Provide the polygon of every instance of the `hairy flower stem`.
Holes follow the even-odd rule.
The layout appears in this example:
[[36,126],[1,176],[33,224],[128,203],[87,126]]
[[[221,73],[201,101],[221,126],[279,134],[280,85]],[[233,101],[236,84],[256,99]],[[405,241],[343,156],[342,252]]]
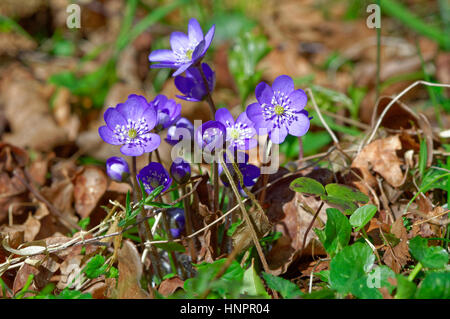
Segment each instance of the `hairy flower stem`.
[[[263,176],[262,175],[263,180],[262,191],[259,197],[259,200],[261,204],[263,204],[265,199],[266,193],[266,187],[269,180],[269,174],[262,174]],[[267,136],[263,156],[263,160],[264,164],[268,164],[267,161],[269,157],[271,151],[272,145],[271,140],[270,142],[269,136]]]
[[[228,179],[236,199],[239,205],[244,219],[250,231],[252,238],[254,244],[262,264],[265,272],[270,273],[270,269],[261,246],[255,227],[247,211],[241,198],[238,190],[234,180],[222,156],[219,156],[220,161],[226,175]],[[233,160],[234,168],[238,174],[239,180],[245,191],[245,185],[244,187],[242,175],[239,170],[236,170],[236,165]],[[278,295],[276,291],[272,290],[275,299],[278,299]],[[262,209],[259,206],[258,209]]]
[[[153,241],[153,236],[149,225],[145,217],[146,217],[143,209],[141,209],[136,219],[139,224],[138,228],[139,236],[142,242],[149,241]],[[161,278],[161,267],[159,263],[159,257],[157,251],[154,246],[150,246],[150,257],[153,267],[153,271],[155,276]],[[131,180],[132,178],[133,196],[133,200],[136,204],[138,200],[138,191],[139,187],[137,183],[136,175],[137,169],[136,158],[134,155],[132,158],[132,173]]]
[[[182,191],[183,200],[185,212],[186,232],[187,237],[193,233],[192,218],[190,208],[190,204],[189,200],[190,196],[186,196],[187,192],[186,189],[186,185],[182,185],[181,191]],[[188,238],[188,245],[192,263],[196,263],[197,261],[197,252],[195,246],[194,238]]]
[[208,103],[210,107],[211,115],[211,119],[214,119],[216,111],[216,108],[210,92],[208,82],[201,66],[201,62],[196,65],[196,67],[199,71],[202,77],[205,88],[207,93],[206,96],[206,100]]

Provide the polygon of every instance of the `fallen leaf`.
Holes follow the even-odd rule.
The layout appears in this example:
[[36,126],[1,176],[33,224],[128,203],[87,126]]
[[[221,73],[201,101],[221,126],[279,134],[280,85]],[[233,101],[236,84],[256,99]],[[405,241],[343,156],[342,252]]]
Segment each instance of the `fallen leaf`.
[[[394,135],[383,139],[379,139],[365,146],[352,163],[352,167],[357,168],[361,171],[364,179],[369,185],[374,186],[378,184],[371,172],[371,168],[380,175],[390,184],[395,187],[401,186],[403,181],[403,174],[400,166],[402,163],[395,152],[401,149],[401,143],[398,135]],[[355,182],[355,184],[361,184],[361,182]]]
[[118,266],[119,274],[117,287],[114,291],[115,298],[122,299],[148,299],[150,294],[141,288],[140,281],[143,271],[143,267],[140,258],[140,256],[135,245],[130,240],[124,240],[123,245],[118,254]]
[[178,288],[183,288],[184,284],[184,281],[182,280],[177,276],[162,281],[158,289],[158,292],[164,296],[167,297],[175,292]]
[[406,264],[410,257],[408,245],[408,238],[406,229],[403,223],[403,218],[398,218],[392,225],[391,230],[391,234],[395,235],[401,241],[392,248],[388,247],[383,257],[383,262],[387,265],[394,271],[399,274],[402,268]]
[[89,166],[84,169],[82,173],[76,177],[75,181],[74,194],[75,208],[77,213],[83,218],[88,217],[92,211],[96,208],[98,202],[105,192],[107,188],[107,178],[105,173],[100,169],[96,167],[91,167]]

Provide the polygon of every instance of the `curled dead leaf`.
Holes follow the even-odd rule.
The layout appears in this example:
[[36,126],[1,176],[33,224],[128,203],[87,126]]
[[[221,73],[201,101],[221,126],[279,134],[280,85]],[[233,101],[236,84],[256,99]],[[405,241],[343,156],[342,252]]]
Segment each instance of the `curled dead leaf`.
[[74,193],[75,208],[77,213],[83,218],[87,218],[95,208],[98,202],[105,192],[107,188],[107,178],[105,173],[100,169],[96,167],[86,167],[81,174],[77,176],[75,180]]

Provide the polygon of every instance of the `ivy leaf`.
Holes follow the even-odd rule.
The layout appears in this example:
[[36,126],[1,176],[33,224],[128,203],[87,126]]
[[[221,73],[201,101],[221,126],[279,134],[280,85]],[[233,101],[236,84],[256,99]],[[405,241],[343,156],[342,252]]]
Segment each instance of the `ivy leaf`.
[[350,239],[351,233],[352,228],[347,217],[343,214],[337,209],[333,208],[329,208],[326,210],[327,216],[327,222],[324,230],[315,229],[315,231],[323,245],[328,254],[333,257],[340,251],[347,246]]
[[299,177],[291,182],[290,186],[290,189],[296,192],[303,193],[311,195],[320,196],[325,195],[325,189],[322,184],[317,181],[314,179],[306,177]]
[[89,293],[82,293],[81,291],[68,289],[69,288],[64,288],[58,296],[56,296],[56,299],[92,299],[92,295]]
[[374,205],[369,204],[371,205],[366,205],[358,208],[355,211],[350,217],[349,221],[352,226],[356,227],[355,231],[359,231],[362,228],[371,220],[376,213],[378,208]]
[[374,254],[369,246],[358,242],[354,244],[346,247],[341,251],[331,260],[330,267],[330,283],[331,287],[340,293],[345,295],[351,292],[354,284],[357,280],[363,277],[367,279],[366,273],[372,268],[375,258]]
[[431,268],[442,268],[448,264],[449,258],[447,251],[443,248],[439,246],[428,246],[428,240],[420,236],[416,236],[410,240],[409,245],[409,249],[413,257],[417,260],[422,263],[424,267]]
[[266,291],[263,283],[257,272],[255,271],[253,263],[245,272],[243,279],[243,285],[241,288],[241,293],[250,296],[255,296],[266,299],[270,299],[270,297]]
[[271,274],[263,272],[262,275],[268,286],[270,288],[280,293],[284,299],[291,299],[303,295],[303,293],[298,286],[290,281],[280,277],[275,276]]
[[442,272],[429,272],[421,283],[417,291],[416,296],[417,299],[450,299],[450,271],[444,271]]

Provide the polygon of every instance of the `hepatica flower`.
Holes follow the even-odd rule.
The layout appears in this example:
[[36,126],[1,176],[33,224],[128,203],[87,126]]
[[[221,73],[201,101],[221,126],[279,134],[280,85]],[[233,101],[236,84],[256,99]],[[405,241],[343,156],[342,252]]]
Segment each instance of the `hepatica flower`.
[[165,139],[166,142],[173,146],[185,138],[188,138],[192,140],[194,132],[194,125],[187,119],[183,117],[177,121],[175,125],[170,126],[168,130],[167,131],[167,136]]
[[252,121],[249,120],[245,112],[241,113],[235,121],[228,109],[224,108],[216,110],[215,116],[215,120],[223,124],[226,128],[226,140],[230,147],[234,149],[245,150],[251,149],[257,145],[256,139],[253,139],[256,133]]
[[248,105],[246,112],[248,117],[254,124],[256,130],[262,129],[266,128],[273,143],[279,144],[283,142],[288,134],[296,136],[303,136],[308,131],[310,124],[307,112],[304,111],[307,101],[307,97],[304,91],[299,89],[295,91],[293,79],[286,75],[281,75],[275,79],[272,87],[263,82],[259,83],[255,90],[255,94],[258,102]]
[[155,108],[149,104],[143,96],[132,94],[128,98],[124,103],[120,103],[114,108],[108,108],[104,114],[104,118],[106,125],[99,128],[99,134],[104,141],[113,145],[123,145],[120,149],[123,155],[134,156],[139,156],[144,153],[153,151],[159,146],[161,141],[159,135],[149,132],[155,127],[157,120]]
[[181,104],[177,104],[175,100],[169,99],[164,95],[157,95],[154,100],[149,103],[154,106],[157,113],[157,124],[155,128],[158,132],[174,124],[180,118],[181,110]]
[[111,157],[107,159],[106,164],[106,171],[108,176],[113,180],[119,182],[121,182],[127,179],[130,174],[130,172],[128,164],[125,159],[124,159],[120,157]]
[[141,169],[137,175],[137,181],[141,180],[143,185],[146,192],[150,194],[154,189],[161,185],[165,186],[162,191],[162,192],[166,191],[172,183],[172,179],[171,179],[169,174],[165,168],[161,164],[157,162],[152,162],[148,164],[148,165]]
[[156,50],[150,53],[149,58],[150,62],[156,62],[156,64],[152,64],[150,68],[170,68],[177,69],[172,76],[177,76],[202,59],[209,47],[214,36],[215,29],[215,25],[204,35],[199,23],[196,19],[192,18],[188,23],[188,35],[177,31],[172,33],[170,39],[171,50]]
[[[177,97],[184,100],[189,101],[197,102],[203,100],[206,95],[207,95],[207,91],[202,77],[200,72],[197,68],[191,67],[186,71],[186,77],[180,75],[176,77],[174,83],[177,88],[183,95],[177,95]],[[214,90],[215,82],[215,74],[207,63],[202,63],[202,69],[208,84],[209,93]]]
[[226,128],[221,122],[217,121],[207,121],[196,129],[195,136],[195,141],[199,147],[203,150],[207,152],[212,152],[222,148],[225,142],[226,138]]

